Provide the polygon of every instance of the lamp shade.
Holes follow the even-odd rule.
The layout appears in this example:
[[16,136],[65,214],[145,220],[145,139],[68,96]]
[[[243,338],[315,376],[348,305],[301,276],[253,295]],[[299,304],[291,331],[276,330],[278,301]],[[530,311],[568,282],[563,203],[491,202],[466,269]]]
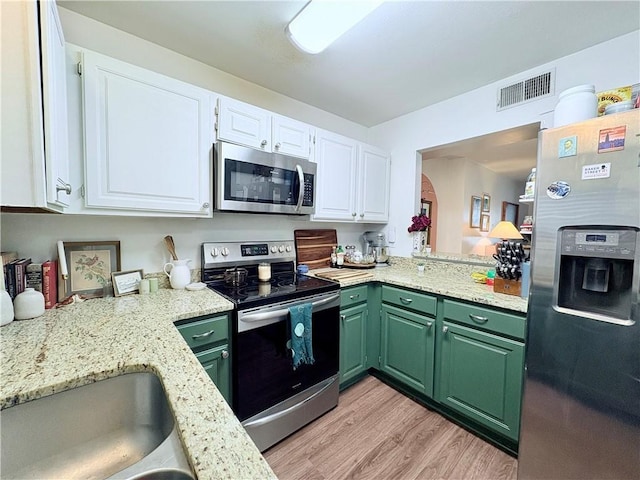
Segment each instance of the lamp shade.
[[492,238],[498,238],[506,240],[511,239],[522,239],[523,237],[514,225],[514,224],[508,221],[501,221],[489,232],[488,236]]

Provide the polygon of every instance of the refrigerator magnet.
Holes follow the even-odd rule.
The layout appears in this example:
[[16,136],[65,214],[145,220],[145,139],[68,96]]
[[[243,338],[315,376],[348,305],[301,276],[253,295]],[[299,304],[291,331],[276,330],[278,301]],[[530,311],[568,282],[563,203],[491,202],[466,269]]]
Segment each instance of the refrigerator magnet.
[[560,139],[558,146],[558,157],[561,158],[575,156],[577,155],[577,136],[576,135]]
[[621,126],[599,130],[598,149],[598,153],[604,153],[622,150],[624,149],[626,132],[626,125]]
[[550,184],[547,188],[546,192],[548,197],[552,199],[557,200],[561,199],[567,196],[571,190],[570,185],[566,182],[558,180]]
[[606,178],[610,178],[611,163],[603,163],[599,164],[584,165],[582,168],[582,172],[581,179],[586,180]]

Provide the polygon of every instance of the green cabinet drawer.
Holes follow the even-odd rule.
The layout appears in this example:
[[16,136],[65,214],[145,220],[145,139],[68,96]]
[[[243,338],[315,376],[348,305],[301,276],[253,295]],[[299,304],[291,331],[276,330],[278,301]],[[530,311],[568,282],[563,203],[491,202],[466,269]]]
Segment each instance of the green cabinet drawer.
[[229,323],[227,315],[205,318],[176,326],[182,335],[191,349],[200,349],[205,346],[228,339],[229,333]]
[[200,352],[195,354],[197,358],[211,379],[228,403],[230,404],[230,362],[228,345],[225,344],[218,347]]
[[368,288],[367,284],[355,287],[345,288],[341,290],[341,308],[348,308],[349,306],[358,304],[367,301]]
[[489,428],[515,441],[518,439],[523,371],[524,347],[523,343],[444,321],[440,337],[439,382],[438,401]]
[[492,309],[445,299],[443,311],[445,320],[450,320],[487,331],[505,335],[515,338],[521,339],[525,339],[525,317],[501,312]]
[[382,288],[382,301],[383,303],[395,305],[404,309],[409,309],[417,312],[435,316],[436,312],[436,306],[437,302],[436,297],[421,293],[409,290],[383,285]]

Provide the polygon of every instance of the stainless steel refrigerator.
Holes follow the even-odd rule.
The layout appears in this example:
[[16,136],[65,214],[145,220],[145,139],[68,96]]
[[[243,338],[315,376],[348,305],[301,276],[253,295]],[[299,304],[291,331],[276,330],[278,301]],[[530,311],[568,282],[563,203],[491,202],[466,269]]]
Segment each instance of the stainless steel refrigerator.
[[518,463],[518,479],[640,479],[640,232],[640,111],[636,109],[542,132],[539,138],[534,220],[531,288],[528,305],[525,371]]

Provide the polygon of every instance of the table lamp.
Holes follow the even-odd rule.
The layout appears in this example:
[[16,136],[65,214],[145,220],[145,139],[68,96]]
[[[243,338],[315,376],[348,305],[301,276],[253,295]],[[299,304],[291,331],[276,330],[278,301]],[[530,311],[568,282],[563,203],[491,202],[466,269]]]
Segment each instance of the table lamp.
[[499,238],[503,240],[523,239],[523,237],[513,223],[508,221],[501,221],[489,232],[488,236],[492,238]]

